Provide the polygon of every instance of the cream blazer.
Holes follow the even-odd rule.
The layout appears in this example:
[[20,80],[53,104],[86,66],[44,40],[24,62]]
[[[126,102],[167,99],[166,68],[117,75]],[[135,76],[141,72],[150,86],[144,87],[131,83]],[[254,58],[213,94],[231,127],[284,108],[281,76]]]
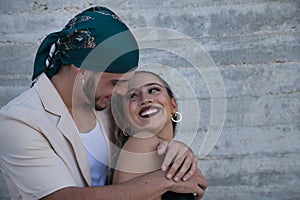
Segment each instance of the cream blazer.
[[[65,187],[72,186],[82,187],[91,185],[91,179],[87,156],[84,146],[80,139],[78,131],[71,116],[57,91],[45,74],[41,74],[34,86],[17,97],[10,102],[0,110],[0,167],[3,173],[12,199],[39,199],[53,192]],[[104,134],[108,137],[109,131],[109,119],[104,111],[97,113],[97,118]]]

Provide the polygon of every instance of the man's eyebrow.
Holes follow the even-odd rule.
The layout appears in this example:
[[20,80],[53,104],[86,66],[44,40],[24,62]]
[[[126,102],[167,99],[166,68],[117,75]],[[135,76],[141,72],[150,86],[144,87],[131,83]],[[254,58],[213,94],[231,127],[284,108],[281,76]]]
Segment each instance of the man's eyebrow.
[[[157,86],[163,87],[161,84],[157,83],[149,83],[145,84],[139,87],[146,87],[154,85],[159,85]],[[130,93],[130,92],[135,90],[138,88],[134,88],[129,90],[128,90],[126,94]]]
[[129,81],[129,79],[113,79],[112,82],[119,83],[124,83]]

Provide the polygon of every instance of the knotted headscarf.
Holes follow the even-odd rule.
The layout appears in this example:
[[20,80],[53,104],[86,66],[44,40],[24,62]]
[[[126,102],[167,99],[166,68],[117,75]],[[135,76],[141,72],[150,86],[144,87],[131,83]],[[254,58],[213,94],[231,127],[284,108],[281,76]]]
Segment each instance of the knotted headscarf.
[[80,68],[100,72],[121,73],[125,73],[136,68],[138,64],[139,54],[138,46],[136,40],[128,28],[119,18],[114,12],[104,7],[92,7],[75,16],[61,31],[50,34],[44,39],[40,46],[36,55],[32,80],[34,80],[44,71],[49,78],[56,74],[60,66],[72,64]]

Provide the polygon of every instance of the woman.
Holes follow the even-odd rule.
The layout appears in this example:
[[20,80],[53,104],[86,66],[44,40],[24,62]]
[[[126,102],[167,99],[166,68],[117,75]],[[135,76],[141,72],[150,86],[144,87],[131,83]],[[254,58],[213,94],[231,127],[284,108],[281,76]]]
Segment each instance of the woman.
[[[168,141],[172,140],[174,135],[176,123],[182,119],[181,115],[178,111],[178,105],[168,84],[161,78],[158,75],[151,72],[141,71],[135,74],[128,84],[128,91],[124,97],[118,96],[113,99],[114,106],[112,107],[115,119],[124,134],[128,136],[119,155],[116,165],[116,169],[114,173],[113,180],[114,184],[123,182],[153,171],[160,169],[164,157],[158,155],[156,151],[158,143],[163,140]],[[194,199],[194,194],[182,194],[167,192],[162,196],[158,196],[157,199]]]

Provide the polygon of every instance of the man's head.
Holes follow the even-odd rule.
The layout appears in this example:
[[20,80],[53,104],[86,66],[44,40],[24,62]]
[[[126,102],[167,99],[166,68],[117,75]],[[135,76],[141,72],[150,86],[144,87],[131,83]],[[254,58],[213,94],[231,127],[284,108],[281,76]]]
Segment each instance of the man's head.
[[[72,94],[72,99],[76,95],[75,100],[79,102],[88,102],[90,106],[95,105],[97,111],[104,109],[110,100],[111,94],[116,85],[124,85],[122,83],[127,81],[133,74],[134,69],[138,66],[139,52],[137,41],[129,29],[119,18],[114,12],[104,7],[92,7],[75,16],[61,31],[50,34],[44,40],[40,46],[36,55],[32,80],[34,81],[41,73],[45,73],[50,78],[58,74],[60,79],[64,79],[71,77],[68,84],[74,84]],[[70,66],[73,70],[66,70],[62,73],[57,73]],[[65,98],[70,99],[69,92],[66,92],[67,97]],[[82,83],[78,85],[75,81]],[[76,91],[78,88],[81,92]]]
[[[95,72],[85,70],[80,72],[78,76],[77,81],[82,89],[82,93],[86,102],[85,103],[92,106],[95,105],[95,110],[100,111],[106,108],[108,104],[111,100],[112,94],[114,92],[119,94],[124,95],[127,90],[128,81],[134,74],[134,72],[128,72],[123,74],[119,73],[113,73],[105,72],[93,73]],[[84,80],[84,83],[81,81]]]
[[106,72],[119,74],[128,72],[133,70],[138,66],[139,52],[137,42],[127,26],[123,23],[115,13],[104,7],[92,7],[75,16],[61,31],[53,33],[47,36],[40,46],[36,56],[32,80],[34,80],[44,71],[49,78],[55,75],[62,65],[73,65],[81,69],[98,72]]

